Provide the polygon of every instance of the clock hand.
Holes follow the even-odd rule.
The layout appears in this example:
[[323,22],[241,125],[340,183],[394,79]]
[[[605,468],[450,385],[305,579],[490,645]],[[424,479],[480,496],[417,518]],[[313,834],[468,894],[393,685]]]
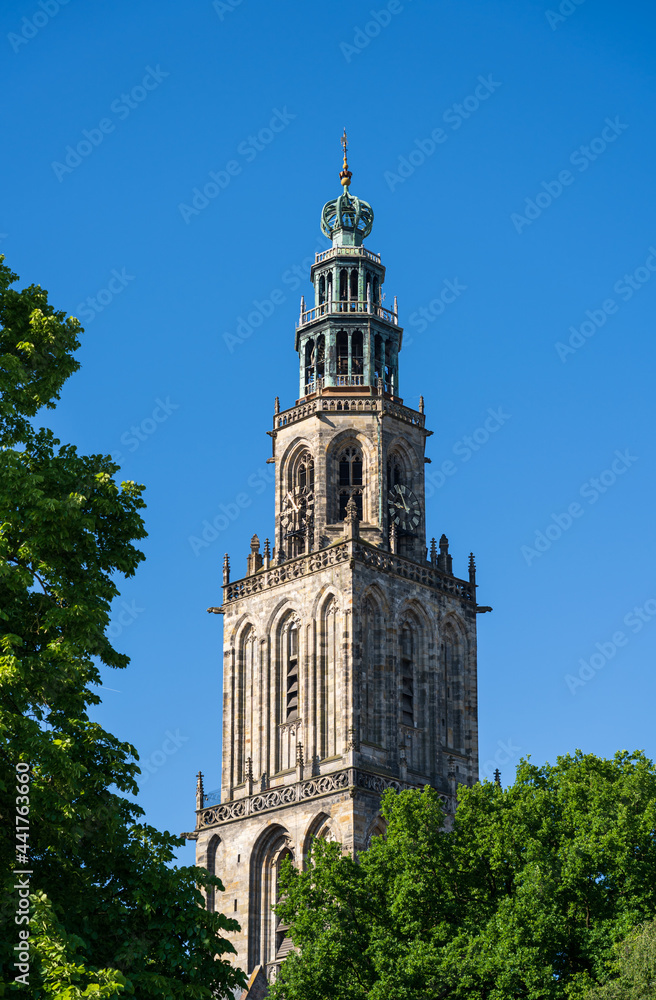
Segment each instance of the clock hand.
[[287,498],[292,506],[297,513],[299,509],[294,502],[294,500],[291,491],[289,491],[287,495]]

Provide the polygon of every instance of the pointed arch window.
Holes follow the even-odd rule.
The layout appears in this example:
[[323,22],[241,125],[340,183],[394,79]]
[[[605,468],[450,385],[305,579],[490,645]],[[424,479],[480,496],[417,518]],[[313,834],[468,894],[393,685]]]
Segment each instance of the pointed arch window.
[[[293,942],[289,935],[290,924],[284,922],[282,918],[275,915],[275,961],[282,961],[293,949]],[[280,879],[281,869],[283,861],[287,860],[293,863],[294,858],[292,852],[289,848],[285,848],[277,857],[275,867],[275,901],[277,904],[283,902],[285,898],[280,888]]]
[[325,336],[322,334],[317,337],[316,348],[316,358],[315,362],[316,368],[316,380],[322,380],[325,373]]
[[339,272],[339,299],[343,302],[347,300],[348,296],[348,290],[349,286],[348,281],[348,268],[342,268]]
[[444,742],[449,746],[456,749],[462,749],[464,744],[463,733],[463,723],[464,707],[462,698],[463,680],[462,676],[463,662],[461,640],[455,628],[448,626],[445,630],[443,638],[442,653],[443,684],[445,709],[443,713],[443,720]]
[[323,383],[323,379],[325,372],[325,336],[321,335],[317,338],[316,342],[311,338],[306,342],[304,352],[304,372],[305,394],[310,394],[316,391]]
[[303,452],[292,465],[289,470],[288,485],[288,490],[294,490],[298,488],[305,488],[311,491],[314,487],[314,461],[312,453],[308,450]]
[[374,344],[374,371],[376,380],[382,379],[385,389],[388,390],[389,376],[389,349],[386,340],[380,334],[376,334]]
[[364,370],[363,343],[363,333],[359,330],[355,330],[351,336],[351,375],[362,375]]
[[357,268],[352,268],[350,274],[350,299],[354,301],[358,301],[358,292],[359,276]]
[[336,336],[336,349],[337,375],[348,375],[348,360],[349,350],[348,335],[345,330],[339,330]]
[[295,720],[298,716],[299,674],[299,634],[297,622],[292,622],[287,632],[286,639],[286,665],[285,688],[285,721]]
[[313,339],[309,339],[305,345],[305,379],[306,393],[312,391],[315,378],[315,345]]
[[253,678],[257,676],[258,664],[257,665],[258,649],[257,637],[253,625],[248,625],[243,629],[239,643],[235,692],[233,731],[233,781],[236,786],[245,780],[245,766],[246,758],[252,755],[254,732],[253,705],[252,694]]
[[352,496],[356,505],[359,520],[363,520],[363,467],[362,454],[358,448],[350,447],[344,450],[339,457],[338,470],[338,520],[343,520],[346,516],[346,508],[349,500]]
[[384,666],[382,616],[379,607],[369,597],[364,600],[362,608],[360,641],[361,645],[363,669],[362,674],[362,693],[361,700],[362,710],[361,729],[363,741],[381,747],[387,743],[387,720],[386,673]]
[[402,724],[409,726],[414,726],[415,708],[414,670],[415,666],[416,640],[410,624],[406,622],[401,628],[400,645],[401,703],[400,707]]
[[388,490],[393,488],[395,485],[403,483],[406,481],[404,474],[404,464],[399,455],[393,453],[388,457],[387,470],[387,484]]
[[308,450],[296,455],[289,464],[286,477],[288,494],[282,500],[281,519],[285,557],[291,558],[311,550],[314,539],[314,459],[312,453]]
[[[221,842],[219,836],[215,835],[210,839],[207,850],[206,863],[206,870],[212,875],[217,875],[217,850]],[[207,890],[207,910],[211,912],[215,912],[216,906],[216,886],[210,886]]]

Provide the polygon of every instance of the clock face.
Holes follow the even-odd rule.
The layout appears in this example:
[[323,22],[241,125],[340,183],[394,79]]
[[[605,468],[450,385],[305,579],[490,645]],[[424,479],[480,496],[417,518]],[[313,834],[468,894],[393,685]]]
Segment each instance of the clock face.
[[402,484],[397,484],[388,491],[388,509],[390,524],[394,524],[400,529],[407,531],[414,532],[420,523],[421,515],[421,510],[419,501],[415,494],[409,488]]
[[313,514],[314,501],[313,492],[305,487],[299,487],[289,491],[284,499],[281,514],[281,521],[284,533],[288,536],[302,534],[306,531]]

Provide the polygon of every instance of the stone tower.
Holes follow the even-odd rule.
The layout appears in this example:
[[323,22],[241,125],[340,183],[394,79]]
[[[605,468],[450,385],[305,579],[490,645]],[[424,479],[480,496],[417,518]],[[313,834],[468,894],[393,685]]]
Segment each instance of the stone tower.
[[292,942],[273,911],[280,863],[287,855],[301,867],[316,836],[339,840],[347,851],[360,852],[384,827],[379,811],[381,793],[388,788],[435,787],[452,813],[458,784],[478,780],[475,568],[471,556],[467,580],[454,576],[446,536],[426,547],[424,472],[426,431],[423,398],[417,411],[402,402],[398,359],[403,340],[396,307],[384,306],[385,269],[378,254],[362,245],[374,223],[372,207],[351,194],[345,142],[341,195],[324,206],[320,226],[333,245],[317,255],[311,274],[313,296],[308,308],[303,300],[294,343],[299,356],[299,399],[286,410],[275,406],[271,435],[275,468],[275,548],[253,536],[245,576],[232,581],[226,555],[222,607],[208,610],[224,614],[223,755],[221,797],[205,795],[200,774],[197,796],[197,863],[220,875],[226,891],[207,901],[241,922],[241,932],[231,936],[238,953],[236,963],[259,980],[273,979]]

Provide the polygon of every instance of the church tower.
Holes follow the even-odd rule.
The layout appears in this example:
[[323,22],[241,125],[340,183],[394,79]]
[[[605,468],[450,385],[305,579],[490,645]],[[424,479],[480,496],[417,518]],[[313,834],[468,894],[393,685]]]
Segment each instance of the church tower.
[[388,309],[382,293],[386,272],[379,255],[362,245],[374,225],[372,207],[351,194],[345,135],[341,195],[324,206],[320,226],[333,245],[315,256],[310,302],[302,301],[294,345],[299,357],[299,399],[283,410],[276,399],[271,435],[275,468],[275,538],[273,547],[253,536],[244,575],[233,581],[226,554],[222,607],[208,609],[224,615],[223,756],[220,798],[206,795],[199,774],[197,796],[197,863],[220,876],[226,891],[206,901],[240,922],[241,932],[230,936],[239,954],[234,962],[261,981],[273,979],[292,943],[271,908],[277,898],[278,871],[285,856],[302,867],[315,837],[335,839],[353,854],[366,848],[373,836],[385,832],[379,809],[383,790],[434,786],[452,814],[458,785],[478,781],[475,567],[471,556],[467,580],[454,575],[446,537],[427,548],[424,476],[426,430],[423,397],[417,411],[403,403],[399,364],[402,336],[396,302]]

